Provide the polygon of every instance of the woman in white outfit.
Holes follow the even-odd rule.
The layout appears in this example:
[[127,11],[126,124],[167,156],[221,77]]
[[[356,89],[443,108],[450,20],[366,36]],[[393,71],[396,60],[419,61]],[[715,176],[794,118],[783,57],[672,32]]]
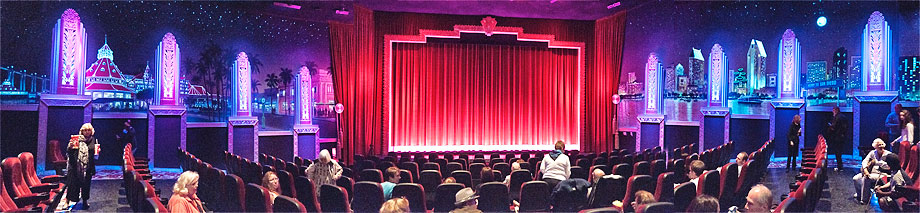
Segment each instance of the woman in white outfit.
[[906,110],[902,110],[899,115],[900,124],[901,132],[901,136],[892,141],[892,149],[898,149],[900,145],[899,144],[903,141],[908,141],[913,143],[914,135],[914,126],[910,112]]
[[560,182],[569,178],[571,165],[568,156],[563,153],[566,144],[560,140],[555,143],[555,150],[545,155],[540,166],[540,170],[543,174],[542,178],[549,186],[551,190]]
[[885,165],[885,155],[893,154],[885,149],[886,143],[881,139],[878,138],[874,140],[872,145],[875,149],[868,154],[862,162],[862,166],[859,173],[854,176],[853,179],[856,192],[854,196],[860,204],[865,204],[868,202],[871,191],[875,185],[875,184],[884,174],[878,169]]

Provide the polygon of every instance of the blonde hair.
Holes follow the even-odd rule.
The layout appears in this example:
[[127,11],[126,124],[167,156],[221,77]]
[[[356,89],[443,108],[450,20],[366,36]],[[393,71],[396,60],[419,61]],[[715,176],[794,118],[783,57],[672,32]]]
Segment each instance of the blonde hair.
[[79,134],[82,134],[84,130],[89,131],[90,131],[93,136],[95,133],[94,127],[90,124],[92,123],[84,123],[81,127],[79,131]]
[[383,203],[379,211],[381,213],[406,213],[410,212],[409,205],[409,203],[407,199],[400,197],[398,198],[393,198]]
[[173,192],[174,194],[178,194],[184,196],[188,196],[188,185],[195,181],[199,179],[199,174],[193,171],[186,171],[181,174],[180,175],[173,188]]
[[324,163],[331,162],[331,156],[328,150],[326,149],[324,149],[320,151],[319,156],[317,160]]
[[886,146],[886,142],[879,138],[877,138],[873,141],[872,146],[874,148],[885,148]]
[[273,171],[268,171],[263,175],[262,182],[262,186],[269,190],[270,191],[281,194],[280,184],[277,189],[275,189],[271,188],[270,181],[270,176],[273,175],[277,178],[279,178],[279,185],[280,183],[280,179],[277,174]]
[[561,140],[557,141],[556,141],[554,149],[555,148],[557,150],[564,151],[565,147],[565,142]]
[[647,191],[643,190],[640,190],[635,193],[635,198],[634,202],[638,205],[642,205],[656,202],[654,195]]

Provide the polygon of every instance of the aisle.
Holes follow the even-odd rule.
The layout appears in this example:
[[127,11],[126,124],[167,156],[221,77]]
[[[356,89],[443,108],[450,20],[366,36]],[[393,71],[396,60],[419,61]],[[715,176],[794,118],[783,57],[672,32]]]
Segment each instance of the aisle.
[[[829,168],[827,186],[822,193],[821,198],[816,207],[816,212],[881,212],[876,199],[874,197],[869,205],[859,205],[852,196],[855,192],[852,180],[853,175],[857,173],[858,169],[848,167],[842,170],[836,172]],[[792,172],[786,173],[784,168],[770,168],[767,176],[762,183],[773,191],[775,205],[782,201],[781,196],[789,193],[789,188],[788,184],[793,181],[795,174]]]

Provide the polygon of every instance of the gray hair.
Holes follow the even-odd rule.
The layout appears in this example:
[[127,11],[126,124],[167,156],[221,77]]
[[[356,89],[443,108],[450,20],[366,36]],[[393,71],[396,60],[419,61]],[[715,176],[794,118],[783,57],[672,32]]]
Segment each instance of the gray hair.
[[750,192],[756,194],[753,198],[754,201],[768,209],[772,207],[773,200],[772,193],[767,187],[762,184],[758,184],[753,187],[752,188]]
[[331,156],[328,150],[326,149],[324,149],[320,151],[318,158],[319,161],[320,159],[320,162],[331,162]]

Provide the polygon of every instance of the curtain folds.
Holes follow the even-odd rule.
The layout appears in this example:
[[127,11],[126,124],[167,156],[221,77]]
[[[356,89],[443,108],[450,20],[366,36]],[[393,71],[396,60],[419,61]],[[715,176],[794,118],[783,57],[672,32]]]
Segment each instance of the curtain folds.
[[551,49],[547,47],[453,43],[395,43],[393,47],[393,99],[392,148],[396,151],[427,151],[550,149],[556,140],[562,140],[572,145],[578,145],[579,123],[579,74],[578,51],[574,49]]
[[[626,13],[625,11],[595,21],[594,36],[595,40],[593,48],[594,53],[593,70],[587,73],[586,83],[587,93],[585,140],[583,150],[594,152],[600,152],[609,151],[620,146],[615,144],[617,135],[616,125],[617,107],[612,101],[612,96],[617,93],[620,74],[622,68]],[[636,119],[634,118],[622,118],[626,119]]]

